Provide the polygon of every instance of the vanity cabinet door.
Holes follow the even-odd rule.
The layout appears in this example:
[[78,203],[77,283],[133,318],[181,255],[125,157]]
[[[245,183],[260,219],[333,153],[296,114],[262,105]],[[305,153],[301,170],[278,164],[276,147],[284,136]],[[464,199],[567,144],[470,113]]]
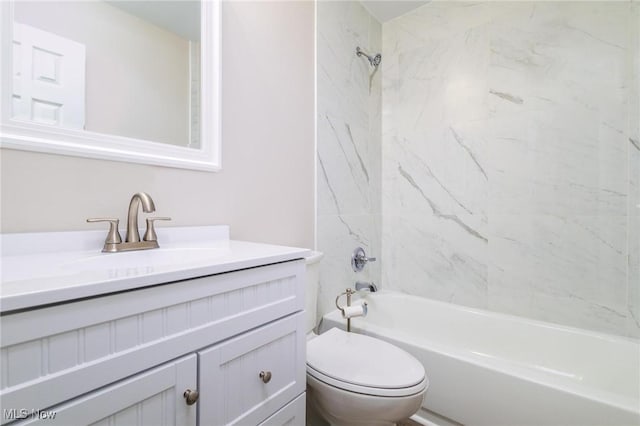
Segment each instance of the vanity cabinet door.
[[38,413],[21,424],[33,424],[69,426],[78,425],[113,426],[146,426],[155,425],[196,426],[197,404],[187,405],[184,393],[187,389],[197,390],[197,356],[193,354],[163,365],[66,403]]
[[199,403],[199,425],[258,425],[304,392],[306,385],[305,342],[304,333],[304,311],[261,327],[198,353],[200,402]]

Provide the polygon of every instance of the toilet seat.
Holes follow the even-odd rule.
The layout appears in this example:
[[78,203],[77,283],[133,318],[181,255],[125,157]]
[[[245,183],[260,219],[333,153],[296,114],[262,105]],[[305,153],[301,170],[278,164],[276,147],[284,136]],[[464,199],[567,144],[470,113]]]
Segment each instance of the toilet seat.
[[355,333],[350,333],[334,328],[307,342],[307,373],[317,379],[332,386],[348,391],[369,395],[394,397],[414,395],[423,391],[429,385],[422,364],[407,352],[387,342],[368,336]]

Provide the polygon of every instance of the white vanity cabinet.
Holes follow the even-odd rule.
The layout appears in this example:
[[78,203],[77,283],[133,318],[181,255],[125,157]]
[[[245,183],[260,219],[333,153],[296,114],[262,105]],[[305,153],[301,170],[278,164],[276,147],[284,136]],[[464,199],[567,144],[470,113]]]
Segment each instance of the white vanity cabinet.
[[[49,425],[101,424],[108,425],[266,425],[272,426],[304,424],[305,359],[304,306],[304,260],[298,259],[284,262],[66,302],[54,305],[5,313],[1,319],[1,340],[0,401],[3,411],[2,424],[9,423],[26,410],[43,410],[39,416],[20,420],[18,424],[38,422]],[[188,406],[183,394],[188,389],[199,391],[198,402]]]

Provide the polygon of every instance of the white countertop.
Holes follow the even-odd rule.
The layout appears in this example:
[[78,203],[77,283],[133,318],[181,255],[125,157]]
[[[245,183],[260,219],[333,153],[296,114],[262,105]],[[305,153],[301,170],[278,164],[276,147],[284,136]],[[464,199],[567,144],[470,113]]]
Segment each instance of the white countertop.
[[22,234],[3,234],[0,239],[2,247],[0,297],[0,313],[149,286],[308,257],[312,252],[307,249],[230,240],[228,226],[205,226],[198,227],[157,228],[160,249],[156,249],[117,253],[101,253],[106,231],[34,233]]

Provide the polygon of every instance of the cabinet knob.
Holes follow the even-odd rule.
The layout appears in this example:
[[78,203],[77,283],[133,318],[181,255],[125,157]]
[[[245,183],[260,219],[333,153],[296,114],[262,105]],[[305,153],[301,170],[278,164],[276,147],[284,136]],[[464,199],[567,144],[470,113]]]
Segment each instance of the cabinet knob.
[[186,404],[188,405],[192,405],[196,403],[198,401],[199,397],[199,392],[195,390],[193,390],[187,389],[184,393],[183,395],[186,400]]
[[263,382],[263,383],[267,383],[271,380],[272,374],[270,371],[261,371],[259,374],[259,376]]

